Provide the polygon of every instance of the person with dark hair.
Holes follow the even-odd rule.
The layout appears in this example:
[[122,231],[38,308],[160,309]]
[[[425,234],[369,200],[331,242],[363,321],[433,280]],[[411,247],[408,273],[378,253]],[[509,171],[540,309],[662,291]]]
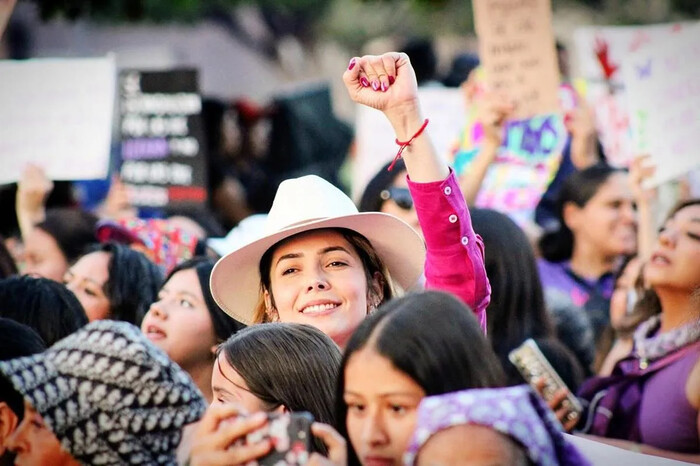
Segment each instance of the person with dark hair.
[[[341,358],[340,350],[329,337],[319,330],[308,325],[284,323],[268,323],[249,327],[239,332],[219,346],[211,383],[214,400],[213,406],[234,403],[238,404],[243,411],[249,414],[260,412],[283,414],[309,412],[318,423],[334,424],[334,407],[335,385]],[[208,439],[213,435],[222,435],[204,430],[198,433],[191,458],[196,462],[215,451],[227,454],[231,465],[240,454],[235,447],[227,447],[246,435],[231,436],[226,442],[220,442],[222,448],[214,449]],[[321,440],[314,438],[312,451],[327,455],[327,448]]]
[[99,321],[91,323],[39,354],[0,362],[0,372],[23,397],[25,417],[7,441],[8,449],[16,455],[16,464],[71,466],[81,464],[109,464],[176,465],[175,453],[181,439],[184,426],[199,420],[205,410],[205,401],[190,377],[144,337],[137,327],[125,322]]
[[35,225],[28,233],[25,239],[25,267],[23,273],[31,275],[37,275],[57,281],[61,281],[69,266],[76,260],[85,253],[89,246],[97,242],[95,231],[97,217],[89,213],[78,209],[64,208],[48,209],[44,220]]
[[122,320],[139,326],[151,303],[155,300],[163,278],[161,270],[144,255],[124,245],[115,243],[106,243],[92,247],[93,251],[81,257],[65,274],[63,282],[79,299],[90,321],[103,319]]
[[470,73],[478,67],[480,63],[479,56],[473,53],[466,52],[457,54],[453,59],[450,69],[447,74],[443,77],[442,82],[445,87],[460,87],[469,77]]
[[173,269],[158,292],[157,300],[153,302],[141,323],[141,329],[148,339],[167,353],[169,357],[190,374],[208,402],[212,401],[211,383],[214,359],[217,346],[242,329],[244,325],[225,314],[213,300],[209,286],[209,277],[215,261],[205,258],[198,257],[184,262]]
[[478,322],[462,302],[445,292],[424,291],[392,300],[362,322],[349,341],[343,356],[336,394],[336,427],[341,435],[347,439],[349,464],[371,464],[373,460],[399,463],[407,447],[415,426],[417,408],[423,397],[471,388],[486,388],[503,386],[505,379],[500,363],[480,329]]
[[[578,427],[586,433],[603,437],[612,444],[649,454],[692,462],[700,461],[700,292],[700,199],[691,199],[681,203],[672,210],[661,230],[648,262],[644,268],[644,279],[657,299],[648,301],[658,313],[638,326],[633,335],[634,347],[629,355],[616,363],[610,377],[596,377],[585,382],[579,391],[587,406],[587,415]],[[565,392],[554,398],[549,405],[556,410]]]
[[[36,332],[27,326],[6,318],[0,318],[0,361],[8,360],[40,353],[46,349],[45,343]],[[24,407],[22,396],[13,388],[11,382],[0,374],[0,466],[9,466],[14,464],[14,457],[6,449],[6,441],[22,420],[24,415]]]
[[[589,324],[596,342],[609,320],[609,304],[614,284],[614,273],[621,257],[635,252],[637,245],[634,196],[630,188],[626,172],[603,164],[598,164],[570,175],[561,188],[557,209],[559,222],[559,228],[545,233],[538,243],[543,257],[537,262],[544,288],[547,305],[554,314],[576,313]],[[580,346],[575,342],[565,342],[573,348]],[[560,325],[567,325],[571,319],[560,320]]]
[[61,284],[47,278],[23,276],[13,277],[0,281],[0,317],[8,318],[28,326],[37,332],[48,347],[59,340],[74,332],[88,323],[88,319],[79,301],[71,291]]
[[408,56],[415,71],[418,86],[433,85],[440,85],[436,78],[438,62],[432,39],[421,37],[412,37],[407,40],[399,50]]
[[406,178],[406,166],[400,158],[389,172],[388,168],[392,162],[386,163],[369,182],[362,195],[359,204],[359,212],[384,212],[395,216],[412,226],[418,233],[422,234],[421,228],[411,194],[409,190]]
[[509,352],[519,346],[528,338],[534,339],[554,368],[562,377],[567,386],[574,391],[583,380],[583,370],[573,354],[557,339],[551,316],[547,313],[540,279],[534,252],[525,233],[508,216],[492,210],[484,209],[472,209],[472,220],[475,229],[484,240],[486,272],[492,288],[492,298],[487,310],[489,321],[487,336],[506,373],[509,385],[515,385],[523,383],[522,377],[508,357]]

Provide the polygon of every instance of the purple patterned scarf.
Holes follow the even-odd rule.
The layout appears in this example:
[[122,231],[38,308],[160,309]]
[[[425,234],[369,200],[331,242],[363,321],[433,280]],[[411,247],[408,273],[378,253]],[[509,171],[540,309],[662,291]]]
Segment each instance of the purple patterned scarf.
[[523,446],[529,459],[536,465],[548,466],[553,465],[581,466],[591,464],[574,447],[564,439],[561,427],[554,414],[527,384],[513,387],[492,389],[474,389],[428,397],[422,400],[418,410],[417,426],[404,458],[404,464],[413,465],[420,449],[431,436],[439,431],[456,425],[473,424],[489,427],[513,439]]

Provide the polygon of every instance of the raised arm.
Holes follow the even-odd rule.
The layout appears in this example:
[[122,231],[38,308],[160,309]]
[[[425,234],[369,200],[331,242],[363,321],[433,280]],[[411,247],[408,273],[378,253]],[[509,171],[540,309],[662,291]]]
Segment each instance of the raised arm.
[[[406,54],[393,52],[377,56],[353,57],[343,77],[345,84],[352,99],[356,102],[382,111],[393,127],[396,137],[400,141],[408,141],[424,125],[424,116],[420,109],[415,74]],[[449,174],[449,169],[445,160],[437,154],[428,135],[431,128],[427,127],[402,153],[410,178],[415,182],[421,183],[445,180]]]
[[16,213],[22,237],[25,240],[35,225],[41,222],[45,219],[46,212],[45,203],[47,198],[53,189],[53,182],[47,178],[43,169],[39,166],[30,164],[23,170],[22,177],[17,184],[16,207]]
[[430,127],[420,109],[415,75],[408,58],[405,54],[393,52],[378,56],[357,57],[352,59],[343,77],[350,96],[356,102],[382,111],[393,127],[397,141],[403,142],[412,141],[404,149],[402,155],[405,161],[409,180],[409,185],[426,243],[427,254],[425,267],[426,287],[453,293],[472,308],[485,332],[486,326],[485,310],[490,300],[490,288],[485,272],[482,240],[473,231],[468,209],[456,178],[443,157],[436,153],[429,135]]
[[482,124],[484,137],[478,152],[473,162],[468,166],[468,171],[460,177],[460,187],[468,204],[474,203],[480,190],[489,166],[495,161],[499,148],[503,141],[506,121],[512,113],[515,107],[513,101],[504,92],[488,91],[476,102],[478,108],[477,119]]

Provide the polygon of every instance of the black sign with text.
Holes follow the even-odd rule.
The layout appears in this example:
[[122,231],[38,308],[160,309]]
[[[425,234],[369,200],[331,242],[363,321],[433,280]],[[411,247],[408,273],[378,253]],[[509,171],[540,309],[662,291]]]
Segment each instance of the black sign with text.
[[143,71],[127,70],[120,73],[119,85],[120,97],[120,115],[121,163],[120,176],[126,186],[130,203],[137,207],[161,207],[204,202],[207,197],[205,148],[202,115],[202,101],[199,93],[197,71],[190,68],[166,71]]

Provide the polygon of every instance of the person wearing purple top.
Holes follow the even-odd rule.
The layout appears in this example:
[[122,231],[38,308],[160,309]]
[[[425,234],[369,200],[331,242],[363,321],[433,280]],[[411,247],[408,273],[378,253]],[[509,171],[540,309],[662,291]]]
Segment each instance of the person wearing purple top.
[[623,255],[633,254],[636,250],[636,220],[633,195],[625,172],[606,165],[598,164],[571,175],[562,186],[558,204],[559,228],[544,234],[539,243],[542,258],[537,263],[543,285],[547,307],[554,316],[560,338],[575,352],[585,367],[590,368],[595,350],[595,343],[609,322],[609,302],[614,286],[614,271]]
[[[579,395],[587,405],[585,420],[576,427],[608,443],[649,454],[691,462],[700,462],[700,266],[700,199],[692,199],[684,202],[674,209],[664,225],[648,262],[644,268],[644,279],[657,299],[648,303],[660,312],[641,324],[634,333],[634,344],[632,352],[616,364],[610,377],[596,377],[585,382],[579,391]],[[563,392],[559,393],[549,405],[556,411]]]

